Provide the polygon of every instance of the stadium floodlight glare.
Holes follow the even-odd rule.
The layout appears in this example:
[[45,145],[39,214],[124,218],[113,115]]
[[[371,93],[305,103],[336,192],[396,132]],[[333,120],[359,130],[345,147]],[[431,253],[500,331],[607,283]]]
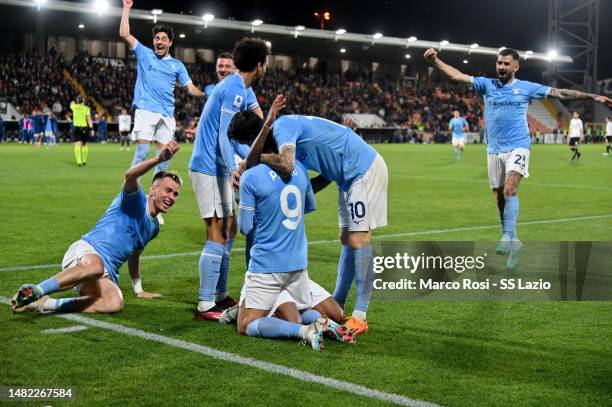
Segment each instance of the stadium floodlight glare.
[[254,33],[255,31],[255,27],[260,25],[263,24],[263,20],[259,19],[256,19],[251,22],[251,33]]
[[535,53],[531,50],[527,50],[526,53],[526,55],[532,55]]
[[464,59],[463,62],[464,64],[468,64],[468,60],[466,59]]
[[40,12],[41,6],[42,6],[47,3],[47,0],[35,0],[36,6],[37,4],[37,8]]
[[379,39],[383,37],[383,34],[381,33],[376,33],[372,35],[372,38],[375,39]]
[[480,44],[474,43],[470,45],[470,49],[475,49],[479,47],[479,45]]
[[345,48],[341,48],[340,51],[340,53],[346,53],[346,49]]
[[417,37],[413,36],[411,36],[406,40],[409,42],[413,42],[417,41]]
[[183,39],[187,37],[186,36],[184,33],[180,33],[179,36],[179,38]]
[[553,60],[558,57],[558,51],[554,49],[550,50],[549,50],[547,54],[549,61]]
[[293,31],[294,37],[295,38],[297,38],[299,36],[299,32],[304,30],[305,28],[306,27],[302,25],[298,25],[294,27],[294,33]]
[[215,16],[213,14],[209,13],[205,13],[202,17],[202,19],[204,22],[204,28],[206,29],[208,28],[208,24],[213,20],[214,20]]
[[342,35],[346,33],[346,29],[341,29],[343,28],[339,29],[335,31],[336,35]]
[[440,45],[441,46],[448,46],[450,44],[448,40],[443,40],[439,43]]
[[507,48],[504,46],[503,46],[499,48],[498,51],[499,52],[500,52],[505,49]]
[[269,41],[265,41],[266,46],[270,49],[272,48],[272,43]]
[[82,30],[85,28],[85,25],[81,23],[81,24],[78,25],[78,28]]
[[405,54],[405,59],[411,59],[411,54]]
[[96,0],[94,3],[94,9],[97,13],[99,17],[100,16],[109,8],[109,4],[108,1],[104,0]]
[[155,25],[157,22],[157,16],[163,14],[163,10],[161,9],[152,9],[151,12],[153,16],[153,21]]

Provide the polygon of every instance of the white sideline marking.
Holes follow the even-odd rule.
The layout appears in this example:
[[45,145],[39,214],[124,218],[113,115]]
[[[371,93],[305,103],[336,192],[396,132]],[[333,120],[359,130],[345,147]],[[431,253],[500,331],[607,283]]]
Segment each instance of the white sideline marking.
[[[500,228],[500,223],[491,225],[474,226],[420,231],[410,232],[405,232],[381,235],[374,235],[372,239],[377,240],[388,238],[402,237],[421,236],[457,232],[483,230],[495,228]],[[597,215],[556,219],[522,222],[517,223],[518,226],[561,223],[579,221],[612,218],[612,214],[607,214],[603,215]],[[62,264],[44,264],[42,265],[20,266],[0,268],[0,272],[5,272],[28,271],[42,269],[60,268]],[[166,258],[180,257],[199,256],[202,251],[195,251],[191,252],[173,253],[145,256],[141,256],[140,260],[168,259]],[[310,241],[308,245],[315,245],[338,242],[338,239],[326,240]],[[243,252],[245,248],[235,248],[231,252]]]
[[47,329],[40,331],[43,333],[49,334],[66,333],[78,332],[83,331],[89,329],[85,326],[81,325],[78,325],[69,327],[61,328],[55,328]]
[[[437,404],[413,399],[393,393],[388,393],[352,383],[310,373],[296,369],[218,350],[207,346],[172,338],[117,324],[105,322],[75,314],[55,314],[56,317],[107,330],[175,347],[206,355],[213,358],[252,367],[268,372],[291,377],[301,381],[313,383],[354,394],[392,403],[399,405],[415,407],[441,407]],[[0,302],[10,304],[9,298],[0,295]],[[308,348],[303,351],[310,351]]]
[[[546,183],[527,181],[523,181],[520,186],[529,185],[541,187],[561,188],[568,189],[578,189],[597,190],[612,191],[612,187],[598,186],[585,185],[573,184],[560,184]],[[490,182],[486,179],[460,178],[458,177],[438,177],[432,176],[410,175],[403,175],[403,177],[417,179],[435,180],[444,181],[472,182],[481,183],[487,183]]]

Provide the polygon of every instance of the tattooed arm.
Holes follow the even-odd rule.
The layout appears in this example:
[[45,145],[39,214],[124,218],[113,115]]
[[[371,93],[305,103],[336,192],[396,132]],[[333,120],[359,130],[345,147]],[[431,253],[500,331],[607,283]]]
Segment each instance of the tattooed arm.
[[260,162],[268,165],[280,173],[283,177],[291,174],[295,167],[295,145],[289,144],[283,146],[279,153],[280,154],[262,154],[260,158]]
[[594,94],[571,89],[565,89],[551,88],[549,94],[548,92],[548,97],[563,100],[593,99],[598,102],[604,103],[612,107],[612,99],[604,96]]

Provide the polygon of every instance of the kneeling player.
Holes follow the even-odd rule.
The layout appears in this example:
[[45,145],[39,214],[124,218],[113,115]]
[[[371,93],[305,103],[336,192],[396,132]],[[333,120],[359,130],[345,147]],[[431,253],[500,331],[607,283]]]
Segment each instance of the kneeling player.
[[[102,217],[90,231],[69,247],[62,262],[63,271],[37,285],[27,284],[22,286],[12,300],[14,312],[39,311],[107,313],[121,312],[123,308],[123,295],[117,284],[119,278],[118,271],[122,264],[128,261],[128,268],[133,281],[134,290],[139,297],[151,297],[156,295],[143,292],[140,284],[139,255],[149,241],[156,237],[159,232],[159,224],[156,218],[157,214],[167,212],[176,201],[182,182],[179,176],[171,172],[162,171],[155,174],[149,193],[145,194],[138,182],[139,178],[157,165],[169,160],[179,149],[179,145],[172,141],[161,151],[160,156],[142,162],[129,169],[125,174],[125,180],[122,191],[118,194]],[[76,287],[80,297],[55,299],[48,296],[53,293],[67,290]]]
[[[286,338],[301,339],[310,345],[315,350],[321,350],[323,342],[323,334],[328,331],[341,340],[348,334],[343,327],[326,318],[320,318],[320,313],[313,311],[303,314],[300,318],[302,323],[291,322],[268,316],[283,291],[287,292],[297,303],[311,304],[311,296],[307,268],[307,243],[304,226],[303,215],[315,209],[314,195],[307,171],[301,163],[297,163],[290,176],[284,177],[267,165],[260,164],[246,171],[241,179],[239,224],[241,232],[246,235],[255,232],[253,245],[250,251],[250,260],[239,304],[237,327],[240,334],[269,338]],[[272,142],[267,144],[267,151],[273,151],[276,145]],[[290,312],[297,314],[297,308],[294,303]]]

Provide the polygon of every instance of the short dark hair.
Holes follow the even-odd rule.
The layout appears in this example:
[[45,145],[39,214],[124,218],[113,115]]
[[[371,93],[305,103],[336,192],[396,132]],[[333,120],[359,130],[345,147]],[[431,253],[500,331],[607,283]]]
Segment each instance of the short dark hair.
[[509,48],[503,48],[500,52],[499,50],[498,56],[512,56],[514,60],[519,61],[519,55],[517,51],[513,49]]
[[249,38],[247,37],[237,42],[234,47],[233,54],[234,63],[237,69],[243,72],[251,72],[256,68],[258,63],[264,64],[270,52],[270,49],[264,40],[260,38]]
[[233,57],[232,53],[226,51],[221,53],[217,56],[217,59],[232,59],[233,61]]
[[228,137],[235,140],[240,143],[243,144],[251,145],[263,126],[263,120],[251,110],[242,111],[234,115],[230,123],[228,130]]
[[164,178],[170,178],[181,186],[182,186],[182,180],[180,176],[174,171],[161,170],[153,176],[152,184],[156,182],[158,180],[160,180]]
[[82,104],[84,103],[84,99],[82,95],[78,95],[76,98],[76,103],[78,104]]
[[156,25],[155,25],[152,30],[152,34],[154,38],[158,33],[162,32],[166,33],[170,41],[173,41],[174,33],[174,31],[172,27],[167,25],[162,24]]

